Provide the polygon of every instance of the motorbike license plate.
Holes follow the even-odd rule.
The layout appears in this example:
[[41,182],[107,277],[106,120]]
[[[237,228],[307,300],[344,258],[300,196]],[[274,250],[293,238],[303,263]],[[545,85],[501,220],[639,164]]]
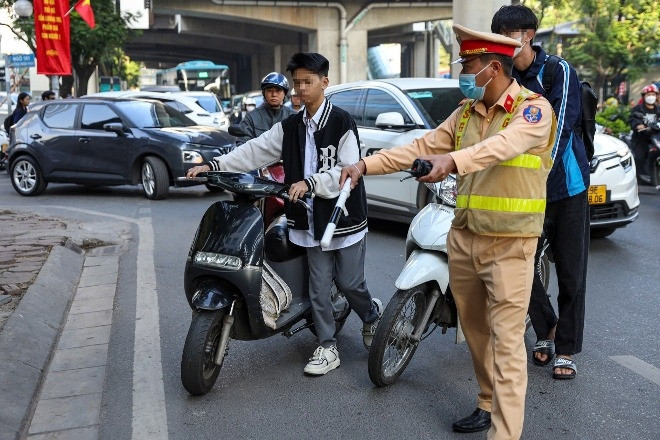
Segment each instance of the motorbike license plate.
[[607,195],[607,185],[591,185],[588,190],[588,203],[591,205],[605,204]]

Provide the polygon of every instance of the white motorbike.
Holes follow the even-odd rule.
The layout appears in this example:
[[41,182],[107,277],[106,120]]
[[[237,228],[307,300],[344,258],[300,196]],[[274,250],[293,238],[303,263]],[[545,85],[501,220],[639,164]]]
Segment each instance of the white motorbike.
[[[453,219],[456,202],[456,178],[451,175],[441,182],[426,185],[435,194],[438,203],[432,203],[423,208],[411,222],[406,239],[406,262],[395,283],[397,290],[389,302],[382,316],[373,339],[368,358],[368,370],[371,381],[378,387],[392,384],[401,375],[412,358],[420,342],[430,335],[439,326],[445,335],[448,328],[456,328],[455,342],[460,343],[464,341],[449,283],[449,271],[447,251],[447,237]],[[547,244],[543,246],[537,267],[547,292],[550,260],[546,251]],[[430,173],[431,163],[417,159],[409,171],[414,178]],[[526,321],[528,329],[530,325],[528,316]]]

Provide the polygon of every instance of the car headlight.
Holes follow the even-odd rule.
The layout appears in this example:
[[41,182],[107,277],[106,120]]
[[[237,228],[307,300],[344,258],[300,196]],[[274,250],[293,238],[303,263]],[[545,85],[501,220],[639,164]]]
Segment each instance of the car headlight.
[[620,162],[622,167],[623,167],[625,172],[629,172],[632,167],[633,158],[629,147],[625,146],[618,150],[617,149],[617,154],[620,158]]
[[184,150],[183,152],[182,150],[182,159],[184,163],[187,163],[200,164],[204,162],[204,158],[202,156],[199,152],[195,151]]
[[208,267],[233,270],[237,270],[241,269],[242,265],[241,259],[235,256],[231,256],[222,254],[207,252],[196,252],[194,256],[194,264]]
[[457,188],[457,180],[455,175],[451,174],[442,181],[437,183],[425,184],[438,198],[442,203],[448,206],[454,207],[456,206]]

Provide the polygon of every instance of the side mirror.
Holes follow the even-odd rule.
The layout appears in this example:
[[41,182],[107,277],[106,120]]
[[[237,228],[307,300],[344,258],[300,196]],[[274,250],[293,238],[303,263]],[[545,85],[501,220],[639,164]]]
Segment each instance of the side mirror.
[[403,117],[400,113],[396,112],[386,112],[378,115],[375,124],[377,128],[384,129],[411,129],[415,127],[415,124],[406,124]]
[[125,135],[124,131],[124,127],[122,123],[112,122],[114,123],[108,123],[103,125],[103,129],[106,131],[113,132],[117,134],[119,136],[123,136]]
[[233,136],[238,137],[242,137],[247,136],[247,133],[246,133],[242,130],[238,124],[233,124],[235,125],[230,125],[228,128],[228,133]]

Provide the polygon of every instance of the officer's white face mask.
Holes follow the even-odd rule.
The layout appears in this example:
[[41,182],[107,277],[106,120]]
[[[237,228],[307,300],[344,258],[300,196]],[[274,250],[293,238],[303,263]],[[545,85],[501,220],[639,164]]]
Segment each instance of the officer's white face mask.
[[655,94],[647,94],[644,99],[645,103],[649,105],[651,105],[655,104],[657,99],[657,95]]

